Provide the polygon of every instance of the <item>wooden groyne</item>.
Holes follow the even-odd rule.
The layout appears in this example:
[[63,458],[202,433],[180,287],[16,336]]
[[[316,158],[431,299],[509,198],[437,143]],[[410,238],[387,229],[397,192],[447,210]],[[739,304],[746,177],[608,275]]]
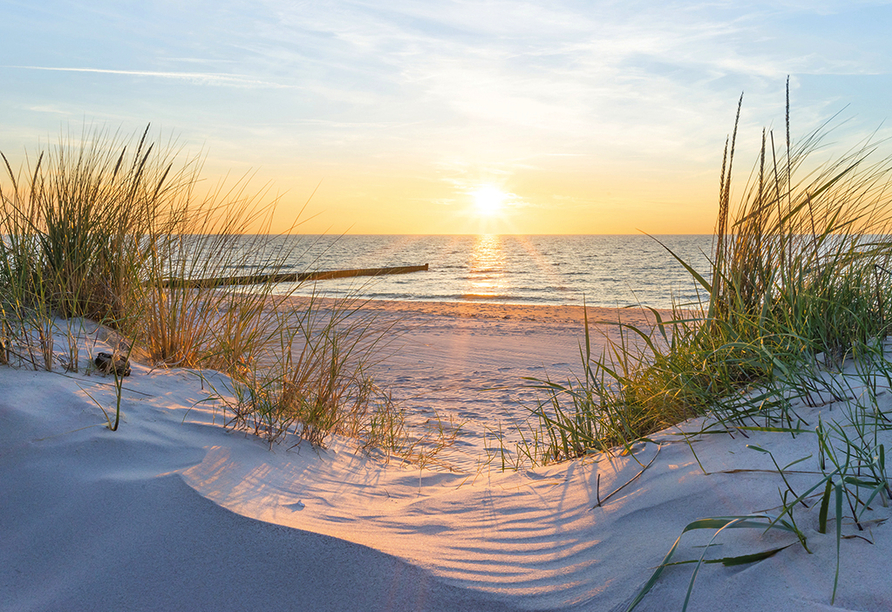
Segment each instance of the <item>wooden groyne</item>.
[[421,265],[342,270],[295,273],[262,274],[239,276],[222,277],[199,279],[182,279],[174,278],[162,280],[160,286],[166,288],[172,287],[185,288],[213,288],[238,285],[249,285],[290,282],[300,282],[366,276],[376,276],[402,274],[425,271],[429,270],[429,264]]

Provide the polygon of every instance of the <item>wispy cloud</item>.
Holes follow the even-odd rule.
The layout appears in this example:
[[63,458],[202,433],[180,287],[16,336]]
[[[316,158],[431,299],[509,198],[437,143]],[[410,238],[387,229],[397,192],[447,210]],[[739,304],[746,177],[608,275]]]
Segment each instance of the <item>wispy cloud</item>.
[[[785,78],[791,73],[794,131],[802,133],[848,102],[872,129],[886,117],[892,53],[886,26],[892,19],[892,7],[880,0],[643,0],[629,3],[618,0],[438,0],[338,0],[334,3],[261,0],[250,4],[225,2],[214,12],[192,2],[132,5],[106,0],[79,3],[78,10],[61,0],[9,4],[0,9],[0,39],[6,42],[0,106],[11,110],[6,122],[31,121],[32,131],[45,131],[54,109],[68,110],[68,116],[138,124],[148,119],[180,131],[185,139],[206,144],[216,156],[315,180],[320,173],[348,167],[353,181],[385,182],[386,174],[438,186],[431,205],[464,202],[477,185],[489,183],[525,202],[553,202],[548,194],[564,195],[576,202],[634,199],[651,201],[672,182],[683,187],[714,175],[741,91],[745,92],[739,145],[743,158],[758,142],[762,125],[783,120]],[[531,196],[534,182],[555,181]]]
[[185,72],[111,69],[75,67],[27,66],[0,66],[0,68],[44,71],[59,72],[104,74],[158,78],[188,81],[195,84],[219,86],[247,87],[292,88],[290,86],[268,81],[260,80],[250,76],[218,73],[198,72]]

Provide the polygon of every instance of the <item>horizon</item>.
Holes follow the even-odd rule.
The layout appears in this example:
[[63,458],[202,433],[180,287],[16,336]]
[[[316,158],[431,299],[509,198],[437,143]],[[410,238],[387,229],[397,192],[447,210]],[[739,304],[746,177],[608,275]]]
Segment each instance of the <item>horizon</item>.
[[112,2],[82,4],[53,1],[40,6],[10,2],[0,9],[0,38],[5,52],[0,72],[5,84],[0,100],[6,119],[0,131],[0,148],[15,166],[42,143],[53,145],[66,130],[75,134],[93,128],[126,135],[140,133],[150,122],[156,142],[171,142],[187,157],[200,154],[209,185],[227,176],[253,175],[252,188],[279,198],[277,233],[291,225],[306,202],[299,234],[398,235],[637,235],[712,235],[724,143],[733,128],[739,95],[744,94],[734,169],[735,194],[743,191],[765,126],[774,130],[779,152],[784,148],[786,80],[790,79],[792,136],[796,142],[840,112],[816,161],[837,157],[859,142],[881,142],[892,134],[887,127],[892,49],[884,26],[892,22],[892,8],[887,2],[757,3],[744,7],[678,2],[604,3],[582,7],[569,2],[399,3],[383,8],[365,1],[299,6],[273,1],[249,7],[231,3],[209,10],[192,4],[122,7]]
[[641,232],[621,233],[487,233],[472,232],[458,233],[432,232],[426,233],[401,233],[397,232],[383,233],[354,233],[347,232],[343,233],[307,232],[293,232],[280,234],[268,233],[246,233],[238,235],[247,236],[280,235],[299,236],[315,236],[320,237],[324,236],[337,238],[343,236],[361,237],[366,236],[384,237],[389,236],[414,237],[437,236],[472,237],[487,236],[510,237],[554,236],[571,237],[590,236],[594,237],[601,236],[638,236],[646,238],[656,236],[715,236],[714,232],[699,233],[695,232],[687,233],[645,233]]

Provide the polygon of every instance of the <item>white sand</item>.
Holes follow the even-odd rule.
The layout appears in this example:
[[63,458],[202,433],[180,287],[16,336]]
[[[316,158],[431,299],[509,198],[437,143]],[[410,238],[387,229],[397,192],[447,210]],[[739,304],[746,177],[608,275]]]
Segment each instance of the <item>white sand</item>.
[[[104,428],[104,418],[85,390],[107,407],[114,404],[109,378],[0,368],[0,610],[616,610],[628,604],[687,524],[699,518],[777,510],[783,485],[768,456],[745,448],[750,443],[772,450],[781,466],[812,454],[793,470],[818,471],[815,435],[753,434],[707,435],[692,444],[707,476],[689,447],[671,430],[653,437],[661,445],[656,461],[636,480],[596,509],[596,502],[634,477],[657,451],[657,444],[641,444],[636,456],[601,456],[520,472],[501,472],[481,458],[487,415],[510,419],[523,413],[502,391],[479,391],[524,376],[566,377],[578,361],[578,312],[543,309],[456,308],[426,305],[407,310],[409,327],[392,359],[381,365],[380,378],[395,383],[411,409],[451,409],[470,420],[449,460],[452,469],[426,470],[371,460],[340,439],[325,450],[276,446],[221,428],[221,414],[203,401],[217,374],[204,383],[192,372],[153,370],[137,365],[124,387],[124,420],[117,433]],[[889,510],[875,500],[860,534],[847,515],[842,533],[866,537],[843,539],[839,590],[834,607],[830,605],[836,557],[832,507],[830,534],[817,534],[818,508],[795,514],[812,554],[795,544],[767,560],[737,567],[703,566],[697,580],[689,610],[892,610]],[[694,566],[669,567],[638,610],[680,610]],[[790,533],[739,530],[721,534],[715,556],[751,553],[797,541]],[[810,427],[843,414],[841,403],[797,409]],[[709,536],[695,531],[683,537],[678,559],[696,558]],[[818,479],[814,474],[790,474],[790,485],[802,490]],[[888,391],[880,397],[883,409],[891,409]]]

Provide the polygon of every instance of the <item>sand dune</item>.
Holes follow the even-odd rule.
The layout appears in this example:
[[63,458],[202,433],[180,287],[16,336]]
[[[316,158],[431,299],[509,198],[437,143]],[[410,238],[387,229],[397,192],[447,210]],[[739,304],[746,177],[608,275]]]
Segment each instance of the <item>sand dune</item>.
[[[687,444],[675,427],[638,446],[634,455],[597,455],[549,467],[504,472],[482,459],[484,430],[494,415],[507,421],[525,409],[512,398],[518,376],[570,375],[578,359],[579,319],[568,310],[549,309],[471,308],[374,304],[406,325],[397,350],[381,364],[380,377],[395,383],[412,410],[452,410],[470,421],[457,449],[436,470],[383,462],[355,450],[349,440],[338,439],[328,448],[275,446],[221,427],[221,413],[204,400],[218,374],[136,367],[124,390],[124,421],[116,433],[105,428],[102,413],[85,392],[109,406],[114,395],[108,378],[0,368],[0,610],[620,610],[630,602],[687,524],[698,518],[777,511],[783,483],[766,455],[745,448],[750,443],[771,450],[781,465],[812,454],[788,477],[793,488],[808,486],[818,469],[814,435],[707,435]],[[842,546],[839,594],[831,607],[837,539],[817,533],[817,509],[798,515],[811,555],[787,532],[739,530],[720,536],[721,555],[743,554],[793,544],[769,559],[737,567],[705,566],[699,573],[689,610],[891,610],[889,509],[875,502],[865,533],[844,521]],[[680,610],[693,570],[690,564],[668,568],[638,610]],[[843,414],[842,403],[796,410],[810,425]],[[697,558],[708,537],[697,531],[684,536],[679,558]],[[631,480],[659,452],[641,476],[596,508],[597,503]],[[514,382],[514,390],[480,391]]]

